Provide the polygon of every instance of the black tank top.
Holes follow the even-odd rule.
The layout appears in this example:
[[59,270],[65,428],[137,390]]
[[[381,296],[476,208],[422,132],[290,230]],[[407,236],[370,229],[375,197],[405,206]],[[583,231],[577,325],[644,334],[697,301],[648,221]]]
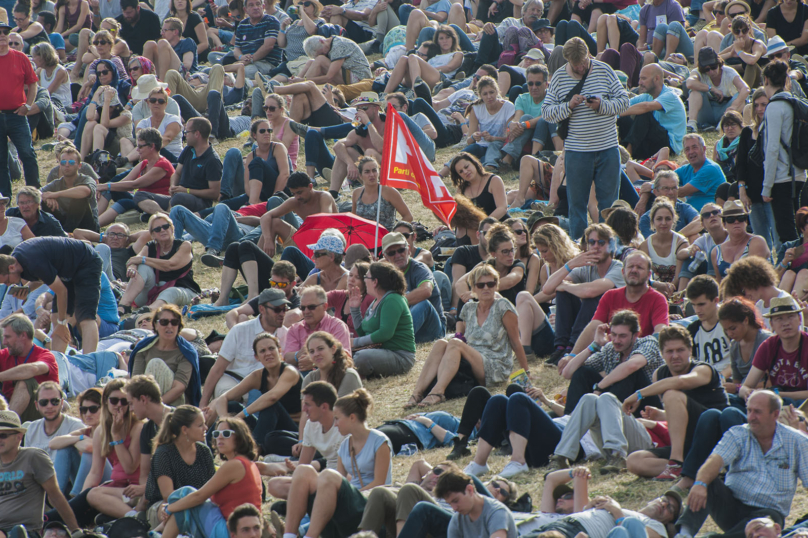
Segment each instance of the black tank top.
[[[300,393],[302,385],[302,377],[298,371],[298,382],[284,394],[278,401],[290,415],[296,414],[301,412],[301,398]],[[268,378],[268,371],[263,369],[261,378],[260,391],[263,394],[270,390]],[[288,365],[285,363],[281,363],[279,376],[282,375]]]
[[[711,379],[707,384],[693,389],[683,391],[685,395],[707,408],[723,409],[728,407],[728,399],[718,372],[713,366],[707,363],[691,361],[687,374],[698,366],[708,366],[711,370]],[[657,380],[673,377],[666,363],[665,364],[657,370]]]
[[[160,271],[159,276],[159,280],[165,282],[176,280],[175,287],[180,287],[193,290],[198,293],[202,291],[194,280],[192,267],[193,259],[187,265],[179,269],[172,271]],[[157,242],[151,241],[147,244],[148,248],[148,257],[153,258],[158,258],[166,261],[176,254],[183,243],[182,240],[175,239],[169,252],[161,252],[159,257],[157,254]],[[187,274],[183,275],[187,270]]]

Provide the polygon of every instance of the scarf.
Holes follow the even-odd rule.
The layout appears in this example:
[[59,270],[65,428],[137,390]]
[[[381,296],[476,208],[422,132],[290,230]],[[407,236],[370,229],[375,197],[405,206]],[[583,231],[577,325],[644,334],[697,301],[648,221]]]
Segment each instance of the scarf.
[[725,136],[718,141],[717,148],[717,152],[719,156],[721,161],[726,161],[730,158],[730,154],[735,153],[741,136],[736,137],[729,145],[725,147],[724,145],[726,138]]

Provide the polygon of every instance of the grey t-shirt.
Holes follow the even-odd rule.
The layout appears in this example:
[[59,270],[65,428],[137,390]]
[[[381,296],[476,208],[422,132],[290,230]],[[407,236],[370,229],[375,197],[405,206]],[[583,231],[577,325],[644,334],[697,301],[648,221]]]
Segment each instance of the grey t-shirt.
[[34,531],[39,532],[43,525],[43,518],[45,502],[45,492],[41,485],[54,476],[55,470],[52,462],[45,451],[37,448],[20,448],[17,457],[9,464],[0,463],[0,528],[7,529],[17,525],[24,525],[29,532]]
[[458,513],[453,514],[449,525],[447,534],[448,538],[481,537],[487,537],[500,530],[507,530],[507,538],[514,538],[518,536],[514,519],[510,510],[503,504],[497,500],[489,497],[483,497],[484,505],[480,516],[474,521],[467,515],[462,515]]
[[[348,368],[341,382],[339,387],[337,387],[338,397],[342,397],[350,394],[363,386],[361,379],[357,371],[352,368]],[[301,391],[310,383],[314,381],[326,380],[321,378],[321,374],[320,370],[313,370],[304,377],[301,387]]]
[[48,435],[45,431],[45,420],[44,418],[31,422],[28,426],[24,439],[24,443],[26,447],[39,448],[46,451],[52,460],[55,458],[56,450],[51,450],[47,447],[53,438],[69,434],[77,430],[85,428],[85,425],[79,420],[73,417],[67,415],[63,415],[62,423],[59,427],[52,435]]
[[[590,538],[606,538],[608,534],[615,526],[615,520],[609,512],[601,509],[593,509],[569,516],[577,520],[585,529]],[[661,536],[667,536],[667,532],[665,526],[660,522],[651,519],[643,514],[629,510],[622,510],[625,517],[633,517],[641,520],[646,527],[652,529]]]
[[59,205],[61,211],[66,215],[75,209],[87,203],[97,224],[98,212],[96,196],[97,181],[90,176],[79,173],[72,187],[68,186],[65,182],[63,178],[58,178],[41,188],[41,192],[58,192],[66,190],[73,187],[84,186],[88,187],[92,193],[85,200],[85,202],[80,204],[78,199],[57,198]]
[[[569,276],[573,283],[589,283],[601,279],[596,266],[584,266],[573,269]],[[609,268],[604,278],[610,280],[614,283],[615,288],[624,287],[625,283],[624,278],[622,273],[623,263],[617,260],[612,260]]]
[[764,329],[758,331],[754,343],[748,362],[744,362],[742,356],[739,342],[732,341],[730,345],[730,352],[732,376],[732,381],[736,383],[743,383],[751,368],[755,354],[762,343],[772,335],[772,333]]

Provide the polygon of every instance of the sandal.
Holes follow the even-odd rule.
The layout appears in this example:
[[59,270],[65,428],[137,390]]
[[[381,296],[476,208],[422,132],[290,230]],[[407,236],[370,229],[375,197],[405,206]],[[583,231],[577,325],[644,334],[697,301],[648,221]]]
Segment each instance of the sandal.
[[[428,407],[442,403],[446,402],[446,398],[444,394],[430,393],[418,404],[418,408],[423,408]],[[426,401],[431,398],[436,398],[438,401],[432,401],[428,402]]]
[[423,399],[422,394],[418,393],[413,393],[410,398],[408,402],[404,405],[404,409],[408,409],[416,407]]
[[120,317],[130,314],[132,310],[130,305],[119,305],[118,308],[118,313]]

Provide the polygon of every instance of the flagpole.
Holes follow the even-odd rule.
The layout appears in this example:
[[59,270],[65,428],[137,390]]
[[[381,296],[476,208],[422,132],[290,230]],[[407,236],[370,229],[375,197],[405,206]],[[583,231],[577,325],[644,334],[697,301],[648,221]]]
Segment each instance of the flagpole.
[[[389,164],[389,158],[387,148],[384,148],[381,165],[382,171],[380,175],[379,187],[377,203],[377,208],[375,232],[374,247],[374,256],[377,254],[378,250],[379,220],[380,222],[380,211],[382,196],[382,190],[387,176],[385,164]],[[385,125],[385,134],[384,139],[389,140],[392,133],[392,126],[393,122],[388,118]],[[387,115],[396,113],[392,106],[392,104],[388,103],[387,110]]]

